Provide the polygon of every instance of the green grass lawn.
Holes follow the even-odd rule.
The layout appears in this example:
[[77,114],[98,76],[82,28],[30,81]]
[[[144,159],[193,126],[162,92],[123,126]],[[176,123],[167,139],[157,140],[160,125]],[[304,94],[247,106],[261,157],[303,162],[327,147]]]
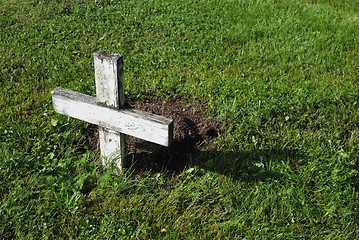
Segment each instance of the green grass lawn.
[[[215,0],[131,1],[101,0],[44,0],[0,0],[0,141],[0,239],[357,239],[359,235],[359,0],[354,0]],[[164,172],[151,173],[126,171],[118,177],[113,174],[113,169],[102,167],[97,153],[91,150],[91,140],[94,130],[85,123],[54,113],[50,91],[57,86],[95,96],[93,53],[100,50],[124,55],[126,94],[140,98],[146,94],[165,99],[177,94],[193,102],[206,104],[212,118],[230,122],[225,132],[216,139],[220,147],[208,157],[203,166],[190,165],[179,174],[169,176]],[[95,186],[88,194],[86,187]]]

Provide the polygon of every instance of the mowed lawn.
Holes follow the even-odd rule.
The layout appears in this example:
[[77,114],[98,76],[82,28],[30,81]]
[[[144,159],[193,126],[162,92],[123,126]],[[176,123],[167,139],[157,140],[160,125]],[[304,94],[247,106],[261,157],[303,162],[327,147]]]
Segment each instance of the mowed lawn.
[[[0,201],[0,239],[357,239],[359,235],[359,17],[359,0],[197,0],[148,1],[86,0],[0,0]],[[178,172],[130,169],[116,176],[111,166],[102,166],[99,154],[93,147],[95,127],[53,112],[51,90],[57,85],[95,97],[93,54],[99,50],[122,54],[124,58],[126,96],[141,100],[148,96],[165,101],[176,95],[192,104],[204,104],[209,118],[228,123],[214,142],[216,146],[200,164],[194,160]]]

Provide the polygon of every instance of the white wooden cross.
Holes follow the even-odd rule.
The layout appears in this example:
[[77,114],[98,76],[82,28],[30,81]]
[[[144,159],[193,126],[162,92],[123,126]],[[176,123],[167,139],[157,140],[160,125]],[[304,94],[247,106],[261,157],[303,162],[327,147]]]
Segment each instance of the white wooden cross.
[[124,92],[123,61],[123,57],[118,54],[108,54],[103,51],[99,51],[94,54],[95,77],[96,85],[96,98],[83,94],[59,87],[56,87],[52,92],[53,105],[56,112],[78,119],[94,124],[99,126],[99,132],[100,150],[104,165],[111,161],[115,161],[119,170],[126,166],[125,159],[126,148],[125,135],[130,135],[165,146],[169,146],[173,138],[173,120],[164,117],[138,111],[131,109],[122,109],[125,103]]

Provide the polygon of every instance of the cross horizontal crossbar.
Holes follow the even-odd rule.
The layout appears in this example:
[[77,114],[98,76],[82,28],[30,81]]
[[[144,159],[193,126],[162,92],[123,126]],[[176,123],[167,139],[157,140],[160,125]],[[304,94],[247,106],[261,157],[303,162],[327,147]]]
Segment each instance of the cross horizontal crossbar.
[[56,87],[52,92],[53,103],[55,111],[62,114],[100,126],[111,130],[117,132],[132,136],[165,146],[169,146],[171,144],[173,137],[173,120],[168,118],[131,109],[115,109],[99,104],[95,97],[90,96],[59,87]]

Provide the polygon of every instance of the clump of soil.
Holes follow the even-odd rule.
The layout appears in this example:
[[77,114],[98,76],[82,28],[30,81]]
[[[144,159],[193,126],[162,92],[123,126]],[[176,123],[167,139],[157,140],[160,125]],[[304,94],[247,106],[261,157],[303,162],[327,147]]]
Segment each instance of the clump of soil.
[[[135,171],[147,170],[155,172],[164,170],[171,171],[180,171],[190,164],[200,165],[206,161],[210,151],[215,151],[218,147],[214,141],[224,128],[224,123],[209,117],[207,109],[205,105],[190,103],[178,95],[166,100],[157,99],[149,96],[140,100],[129,97],[127,100],[127,107],[173,119],[174,123],[173,137],[173,141],[169,148],[130,136],[126,136],[127,153],[126,160],[128,166],[132,166]],[[99,152],[98,137],[98,131],[92,138],[93,145],[92,149]]]
[[134,169],[139,170],[152,170],[156,171],[163,170],[176,171],[182,169],[191,163],[199,164],[204,161],[206,150],[215,150],[217,147],[213,140],[217,137],[223,127],[223,123],[210,118],[205,112],[206,106],[198,104],[194,105],[182,100],[180,96],[175,96],[167,100],[152,99],[148,98],[140,101],[130,98],[127,101],[129,105],[135,109],[159,115],[173,119],[174,123],[174,131],[173,142],[169,147],[165,147],[130,136],[126,136],[127,148],[127,162],[134,165]]

